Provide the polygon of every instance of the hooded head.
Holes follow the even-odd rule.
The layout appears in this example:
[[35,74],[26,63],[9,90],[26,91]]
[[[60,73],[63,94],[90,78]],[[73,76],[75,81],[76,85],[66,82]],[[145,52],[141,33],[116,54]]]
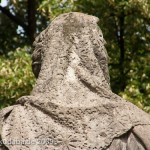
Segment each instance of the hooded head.
[[37,91],[36,89],[46,89],[54,84],[55,86],[61,82],[67,74],[67,70],[70,65],[75,62],[79,62],[75,65],[84,68],[85,72],[89,73],[91,77],[89,78],[98,78],[99,82],[103,83],[107,87],[109,87],[109,77],[107,59],[108,61],[108,56],[104,46],[105,42],[101,31],[97,24],[99,20],[97,17],[75,12],[71,12],[73,13],[68,13],[61,15],[54,20],[52,22],[36,39],[34,43],[35,48],[32,57],[33,63],[32,61],[33,72],[37,78],[37,84],[33,91]]

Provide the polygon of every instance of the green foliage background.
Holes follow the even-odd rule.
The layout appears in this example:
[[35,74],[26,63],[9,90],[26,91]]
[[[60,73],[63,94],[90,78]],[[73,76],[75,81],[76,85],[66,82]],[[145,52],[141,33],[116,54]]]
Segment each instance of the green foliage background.
[[[0,30],[3,31],[7,30],[7,32],[0,32],[0,54],[0,108],[13,104],[21,95],[29,95],[35,82],[31,69],[31,55],[27,53],[25,49],[30,48],[33,41],[30,41],[32,35],[27,32],[36,28],[34,36],[40,32],[57,16],[63,13],[68,12],[75,11],[97,16],[100,20],[99,24],[107,43],[106,47],[110,58],[109,65],[111,80],[111,86],[113,91],[136,105],[150,114],[150,38],[150,4],[149,0],[37,0],[32,0],[32,5],[30,0],[22,0],[18,1],[10,0],[4,9],[13,11],[18,20],[14,24],[12,16],[7,16],[0,6],[0,10],[4,13],[0,13]],[[35,18],[32,16],[34,21],[36,19],[36,26],[31,27],[29,23],[34,24],[35,22],[29,22],[28,17],[31,13],[35,13]],[[30,12],[27,8],[27,3],[31,5]],[[32,6],[36,6],[36,11],[31,11],[34,10]],[[22,29],[18,32],[19,25]]]
[[3,55],[4,56],[0,56],[0,108],[8,106],[12,104],[20,97],[24,95],[26,95],[30,93],[34,84],[35,80],[33,74],[31,70],[31,58],[29,54],[23,49],[18,48],[15,52],[9,52],[7,56],[7,57]]

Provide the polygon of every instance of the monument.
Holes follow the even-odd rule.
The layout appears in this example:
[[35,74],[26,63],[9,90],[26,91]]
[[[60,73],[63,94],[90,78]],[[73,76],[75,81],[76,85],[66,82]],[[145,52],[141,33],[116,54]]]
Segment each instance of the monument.
[[34,43],[34,51],[32,57],[33,62],[32,64],[33,72],[37,78],[36,84],[32,91],[31,95],[22,97],[18,99],[15,105],[5,108],[0,111],[0,127],[1,143],[0,149],[3,150],[7,149],[10,150],[57,150],[150,150],[150,115],[141,110],[129,102],[126,101],[112,92],[110,87],[107,56],[107,52],[104,46],[105,42],[101,31],[97,24],[98,20],[99,21],[97,17],[75,12],[60,15],[37,37]]

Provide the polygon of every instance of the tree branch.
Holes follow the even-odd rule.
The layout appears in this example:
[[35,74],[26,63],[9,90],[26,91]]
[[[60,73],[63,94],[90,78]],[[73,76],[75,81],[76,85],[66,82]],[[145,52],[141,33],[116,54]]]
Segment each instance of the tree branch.
[[30,41],[31,43],[31,45],[34,41],[36,30],[36,15],[37,11],[36,13],[37,5],[37,0],[28,0],[27,2],[27,6],[28,20],[28,30],[31,31],[27,34],[29,34]]
[[19,19],[21,18],[17,18],[19,17],[12,15],[14,14],[11,14],[9,10],[4,7],[0,6],[0,9],[3,14],[4,14],[15,23],[18,25],[20,25],[26,32],[27,33],[28,33],[28,29],[26,24],[21,20]]

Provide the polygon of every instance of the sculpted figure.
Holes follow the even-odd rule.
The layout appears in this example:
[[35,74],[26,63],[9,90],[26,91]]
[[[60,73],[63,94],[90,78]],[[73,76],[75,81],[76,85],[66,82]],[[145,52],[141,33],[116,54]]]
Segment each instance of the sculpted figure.
[[[36,84],[30,96],[25,96],[18,99],[16,105],[11,106],[4,109],[0,112],[0,121],[1,119],[0,128],[1,140],[6,142],[1,147],[2,150],[8,149],[11,150],[92,150],[150,150],[150,115],[149,115],[132,104],[124,100],[112,92],[110,88],[109,76],[107,62],[107,53],[104,46],[105,42],[102,33],[97,24],[98,18],[84,14],[75,12],[61,15],[54,20],[36,39],[34,43],[35,49],[32,56],[33,62],[32,67],[37,80]],[[16,145],[14,140],[19,141]]]

